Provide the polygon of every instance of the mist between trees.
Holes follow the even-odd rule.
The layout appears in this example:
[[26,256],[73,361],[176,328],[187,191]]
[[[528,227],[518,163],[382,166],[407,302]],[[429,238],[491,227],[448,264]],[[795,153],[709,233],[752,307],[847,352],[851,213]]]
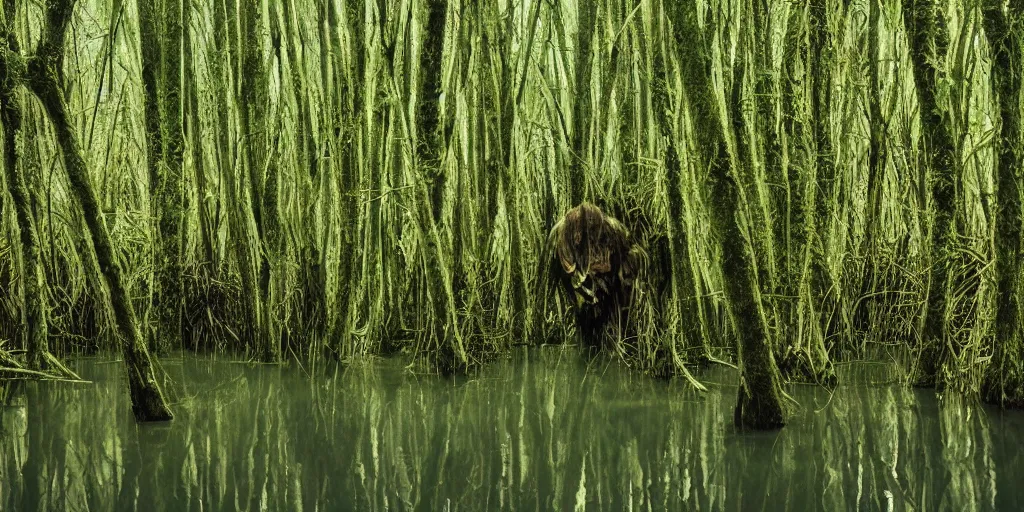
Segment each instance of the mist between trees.
[[908,384],[934,385],[1006,405],[1024,405],[1024,374],[1020,320],[1021,86],[1024,15],[1018,2],[995,0],[631,0],[594,2],[395,0],[48,0],[38,3],[8,0],[3,5],[2,94],[5,169],[0,203],[0,338],[5,367],[49,376],[70,373],[54,356],[117,346],[131,364],[133,403],[159,417],[160,407],[137,404],[159,395],[147,353],[183,348],[247,354],[265,360],[341,358],[404,351],[443,373],[471,369],[517,345],[577,340],[570,304],[551,287],[549,231],[569,208],[588,200],[621,221],[650,257],[626,316],[608,331],[608,347],[633,368],[653,375],[689,375],[686,365],[742,360],[747,385],[777,395],[782,379],[832,383],[834,361],[881,357],[898,359]]

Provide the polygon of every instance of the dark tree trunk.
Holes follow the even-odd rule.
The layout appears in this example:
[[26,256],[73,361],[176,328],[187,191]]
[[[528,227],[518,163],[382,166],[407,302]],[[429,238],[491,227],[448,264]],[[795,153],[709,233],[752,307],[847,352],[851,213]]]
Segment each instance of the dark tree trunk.
[[429,173],[431,182],[431,199],[434,222],[438,224],[441,220],[442,195],[445,187],[445,174],[440,167],[444,138],[440,132],[441,96],[442,61],[446,24],[447,2],[443,0],[427,0],[427,17],[423,40],[420,52],[420,94],[417,105],[418,139],[417,151],[421,166]]
[[[710,168],[711,201],[714,230],[722,245],[722,267],[726,308],[738,340],[741,369],[741,379],[734,419],[736,426],[742,429],[772,429],[784,426],[781,379],[774,357],[760,301],[752,247],[741,227],[738,216],[740,212],[739,188],[740,176],[749,169],[731,167],[727,156],[726,130],[732,129],[739,143],[744,139],[745,128],[740,106],[744,69],[740,68],[732,87],[732,126],[720,116],[714,101],[710,59],[706,39],[699,25],[696,2],[672,3],[668,8],[681,61],[689,64],[682,69],[683,81],[692,117],[699,128],[695,130],[697,154]],[[750,159],[749,148],[740,148],[738,161],[742,167]]]
[[[684,222],[682,168],[676,141],[669,97],[669,76],[666,54],[657,47],[661,44],[666,48],[671,48],[671,41],[663,41],[659,38],[650,38],[656,48],[651,54],[653,58],[652,67],[653,76],[651,83],[652,110],[657,121],[661,139],[665,145],[664,162],[667,181],[668,209],[668,238],[672,294],[678,314],[680,334],[684,347],[700,347],[705,357],[710,355],[709,342],[698,329],[686,327],[699,324],[700,319],[694,310],[697,295],[690,266],[686,227]],[[670,354],[677,363],[682,362],[677,350],[677,341],[668,341]]]
[[[827,18],[829,1],[825,0],[809,0],[809,43],[810,60],[809,71],[811,83],[811,109],[815,155],[816,186],[820,191],[820,200],[816,201],[813,215],[808,211],[808,217],[813,219],[818,228],[812,240],[817,249],[809,249],[817,255],[813,261],[810,296],[822,304],[821,310],[826,310],[829,292],[833,287],[827,259],[824,253],[826,233],[831,224],[833,187],[836,180],[835,155],[828,127],[830,122],[828,116],[831,101],[830,86],[831,72],[822,66],[831,60],[834,45]],[[822,338],[826,340],[832,331],[827,315],[822,318],[814,318],[815,322],[821,323]]]
[[257,288],[256,267],[257,256],[255,252],[258,239],[253,227],[251,212],[244,200],[245,193],[241,188],[244,178],[241,165],[235,165],[232,159],[234,149],[231,126],[231,108],[237,97],[232,95],[232,91],[237,90],[237,76],[234,65],[237,59],[236,5],[234,0],[215,0],[213,17],[214,41],[217,55],[214,66],[215,72],[227,85],[217,88],[217,119],[221,127],[217,143],[219,154],[218,162],[225,192],[229,224],[234,242],[230,246],[239,271],[242,291],[242,301],[249,341],[259,349],[262,345],[262,306]]
[[[491,63],[492,68],[501,68],[500,84],[494,92],[495,117],[498,121],[494,126],[495,154],[489,155],[488,169],[490,174],[497,177],[498,189],[502,191],[509,232],[507,246],[510,272],[508,276],[511,298],[510,309],[517,314],[526,312],[526,287],[521,265],[522,261],[522,246],[518,205],[518,184],[514,178],[512,155],[514,148],[513,130],[518,102],[515,87],[515,62],[512,57],[513,53],[514,15],[503,16],[498,10],[499,6],[495,3],[485,3],[495,9],[490,13],[480,12],[481,18],[492,15],[494,19],[504,19],[505,26],[494,24],[495,30],[484,35],[490,42],[496,44],[499,50],[495,51],[484,45],[483,49],[488,60],[499,59],[497,65]],[[523,322],[515,322],[511,326],[515,336],[519,337],[526,334]],[[541,4],[536,4],[533,10],[539,9]],[[481,27],[489,26],[481,20]],[[461,263],[452,268],[460,269]]]
[[[156,235],[156,240],[160,240],[158,233],[160,226],[160,193],[162,180],[163,154],[163,139],[160,109],[160,82],[161,52],[158,4],[151,0],[136,0],[136,8],[139,15],[139,30],[141,62],[141,76],[143,88],[143,103],[147,173],[149,180],[150,216],[151,228]],[[142,310],[143,319],[147,319],[150,311],[160,316],[160,281],[164,276],[162,271],[163,247],[158,241],[153,257],[155,270],[148,281],[150,288],[150,310]],[[160,342],[156,334],[163,328],[162,324],[158,329],[147,331],[150,335],[151,348],[155,349]]]
[[274,152],[277,142],[276,138],[269,133],[269,88],[266,75],[267,68],[263,56],[263,23],[262,2],[258,0],[245,0],[242,23],[245,48],[242,55],[242,72],[240,76],[241,124],[242,133],[246,142],[244,151],[249,182],[249,202],[256,226],[255,238],[248,239],[260,267],[257,299],[260,311],[256,337],[264,361],[276,361],[280,359],[280,346],[276,331],[276,315],[270,301],[277,242],[280,235],[278,208],[278,169]]
[[21,78],[14,67],[21,65],[20,50],[15,34],[14,25],[16,2],[5,0],[0,23],[6,35],[0,42],[0,113],[4,134],[3,144],[6,185],[12,200],[18,237],[14,243],[20,252],[22,288],[23,326],[22,334],[31,367],[41,371],[46,365],[46,354],[48,350],[48,331],[46,282],[36,221],[32,213],[31,199],[25,177],[19,166],[21,153],[18,143],[22,130],[22,112],[18,90]]
[[[157,15],[152,1],[142,0],[139,4],[140,14],[145,13],[141,22],[147,32],[139,31],[142,38],[147,135],[150,151],[158,160],[149,163],[151,174],[151,209],[156,226],[155,280],[153,294],[153,310],[156,317],[156,327],[151,344],[164,351],[180,338],[183,287],[182,272],[182,223],[184,214],[182,169],[183,165],[182,77],[181,70],[182,16],[182,0],[164,0],[162,16],[162,37],[154,37]],[[162,87],[155,87],[156,76],[149,76],[158,61],[162,70]],[[152,149],[161,144],[163,148],[157,152]]]
[[1011,407],[1024,407],[1024,349],[1022,345],[1020,319],[1022,305],[1019,282],[1021,269],[1020,265],[1022,216],[1021,203],[1022,180],[1020,103],[1021,97],[1021,67],[1024,61],[1020,31],[1024,29],[1024,7],[1015,2],[1008,3],[1008,11],[1003,11],[1001,0],[988,0],[984,9],[984,28],[991,48],[993,89],[997,98],[1001,118],[997,159],[998,191],[998,211],[996,219],[996,247],[998,303],[995,326],[996,332],[992,362],[982,384],[982,396],[988,402]]
[[443,154],[447,139],[440,129],[443,52],[448,4],[446,0],[428,0],[425,36],[420,52],[419,91],[417,110],[417,150],[418,168],[426,183],[417,186],[419,226],[423,234],[427,290],[432,306],[434,318],[427,334],[439,345],[439,369],[446,373],[465,369],[467,359],[461,340],[451,288],[451,267],[445,260],[440,231],[442,199],[444,188]]
[[792,14],[790,39],[795,42],[783,59],[786,86],[784,96],[784,127],[790,141],[791,161],[788,167],[788,174],[793,193],[787,201],[789,205],[788,219],[790,239],[786,252],[797,251],[788,270],[787,295],[799,297],[788,318],[790,335],[797,342],[787,347],[777,347],[784,352],[779,362],[782,375],[815,382],[834,383],[835,377],[823,339],[819,315],[821,299],[827,290],[816,288],[820,271],[824,272],[825,259],[816,248],[820,239],[819,229],[828,226],[824,215],[816,214],[830,198],[825,194],[819,195],[819,189],[828,190],[823,178],[827,157],[820,152],[827,151],[827,136],[823,144],[819,139],[827,127],[827,120],[821,117],[818,89],[827,70],[819,68],[820,56],[828,34],[823,2],[807,0]]
[[299,18],[295,17],[293,0],[281,0],[281,9],[284,38],[283,44],[290,64],[290,78],[294,93],[294,98],[297,110],[296,114],[295,141],[300,167],[308,176],[299,177],[304,181],[308,179],[316,180],[318,173],[318,160],[315,152],[312,148],[312,139],[313,127],[307,90],[307,84],[303,73],[304,65],[304,55]]
[[[280,3],[281,44],[289,64],[289,79],[296,110],[295,117],[294,140],[298,173],[293,178],[293,183],[309,204],[315,201],[314,182],[319,179],[319,161],[313,148],[313,125],[305,73],[305,41],[301,34],[301,18],[296,18],[293,0],[285,0]],[[291,238],[300,245],[292,250],[300,254],[299,278],[298,285],[305,291],[301,305],[297,310],[296,323],[306,329],[315,329],[322,331],[322,305],[326,303],[324,292],[326,288],[321,255],[322,248],[318,243],[315,208],[308,206],[303,209],[298,236]]]
[[932,257],[927,306],[917,380],[921,385],[935,385],[945,346],[946,291],[948,276],[948,260],[944,255],[948,252],[954,233],[956,166],[955,152],[949,126],[938,103],[938,85],[944,70],[937,64],[945,61],[948,35],[939,4],[936,0],[903,0],[904,13],[910,17],[906,20],[912,65],[922,119],[923,141],[921,165],[931,171],[931,193],[935,218],[931,227]]
[[590,165],[588,143],[590,135],[590,115],[592,111],[591,89],[592,43],[595,21],[595,2],[580,0],[577,4],[577,26],[574,98],[572,122],[573,126],[570,164],[570,197],[572,205],[578,205],[587,198],[587,171]]
[[[366,258],[375,250],[368,248],[359,251],[360,241],[359,196],[355,191],[362,185],[377,191],[385,179],[384,172],[371,172],[367,177],[360,174],[361,145],[363,140],[375,140],[374,135],[363,133],[364,125],[357,121],[363,113],[363,92],[360,85],[364,79],[364,44],[365,3],[349,0],[345,4],[352,36],[349,40],[352,56],[347,74],[343,68],[343,44],[339,35],[342,22],[338,7],[334,2],[321,0],[318,6],[320,44],[331,51],[331,55],[321,54],[322,87],[335,95],[326,100],[334,122],[324,131],[322,155],[329,156],[336,152],[341,172],[338,178],[341,228],[336,236],[340,237],[341,259],[337,268],[338,277],[337,304],[342,309],[341,322],[329,320],[329,336],[342,346],[351,346],[351,330],[349,324],[352,309],[358,305],[355,293],[362,268],[358,263],[360,257]],[[371,243],[378,249],[381,203],[378,199],[369,205],[363,231],[371,233]],[[380,122],[374,128],[386,126],[384,108],[375,114]],[[332,195],[334,185],[328,184],[329,190]],[[383,135],[387,133],[387,128],[380,128]],[[352,140],[352,144],[340,143],[345,140]],[[379,154],[374,147],[374,155]],[[334,70],[328,74],[329,67]]]
[[[882,228],[877,223],[882,197],[882,182],[887,160],[886,129],[887,122],[882,112],[882,92],[880,55],[880,25],[882,18],[882,0],[870,0],[867,33],[868,50],[866,56],[868,72],[868,89],[867,106],[869,118],[868,171],[867,193],[868,197],[865,214],[866,233],[864,242],[865,254],[879,254],[877,247],[878,231]],[[859,306],[853,313],[858,332],[870,332],[875,321],[874,314],[879,305],[880,298],[886,296],[876,293],[885,286],[879,283],[879,261],[873,258],[864,262],[864,274],[861,280],[861,296],[866,299],[859,301]]]
[[89,231],[97,262],[107,285],[118,330],[123,338],[121,346],[128,372],[128,379],[133,411],[138,421],[167,421],[173,417],[163,398],[145,342],[126,288],[122,280],[121,272],[80,148],[78,137],[71,124],[61,84],[64,79],[63,60],[65,49],[65,35],[74,10],[75,0],[50,0],[47,5],[45,29],[35,57],[28,62],[27,71],[28,85],[38,98],[46,111],[55,132],[74,195],[80,204]]
[[[196,183],[196,191],[202,258],[201,262],[207,269],[207,275],[212,276],[219,265],[216,237],[216,219],[211,218],[210,206],[207,201],[208,195],[212,195],[211,187],[207,181],[206,168],[203,151],[204,147],[200,125],[199,94],[199,83],[190,28],[192,17],[195,7],[194,0],[189,0],[189,4],[184,8],[183,17],[182,47],[185,77],[183,81],[184,97],[188,115],[183,117],[186,124],[185,128],[190,138],[191,151]],[[220,131],[226,131],[227,125],[222,125]],[[227,87],[223,84],[222,89]]]

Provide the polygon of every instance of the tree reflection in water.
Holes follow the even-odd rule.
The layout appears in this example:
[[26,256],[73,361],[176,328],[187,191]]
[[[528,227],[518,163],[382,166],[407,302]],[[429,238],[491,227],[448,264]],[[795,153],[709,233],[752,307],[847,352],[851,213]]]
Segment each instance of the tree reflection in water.
[[373,359],[311,379],[294,367],[257,366],[191,357],[165,361],[178,419],[163,426],[137,426],[132,418],[119,365],[96,360],[81,360],[78,371],[96,385],[28,383],[12,390],[0,412],[0,510],[188,511],[235,510],[628,510],[746,510],[949,509],[954,510],[1021,509],[1024,498],[1018,479],[1024,468],[1024,413],[1004,413],[930,392],[867,383],[864,369],[841,371],[844,384],[833,394],[812,385],[789,389],[800,404],[787,428],[772,434],[737,434],[730,425],[736,375],[716,368],[703,376],[711,392],[695,396],[686,385],[643,379],[601,359],[586,359],[573,349],[545,348],[493,364],[481,376],[453,381],[409,373],[403,361]]

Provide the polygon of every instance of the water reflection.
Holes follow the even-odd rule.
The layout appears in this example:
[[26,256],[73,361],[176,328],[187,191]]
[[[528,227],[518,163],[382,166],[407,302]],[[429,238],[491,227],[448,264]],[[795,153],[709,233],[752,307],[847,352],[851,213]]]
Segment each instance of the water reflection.
[[1024,496],[1018,476],[1024,468],[1024,414],[1003,413],[951,398],[939,400],[931,393],[877,385],[845,385],[834,394],[819,388],[799,385],[790,391],[800,404],[787,429],[774,434],[737,435],[730,426],[736,375],[721,370],[706,376],[712,392],[700,398],[681,385],[642,379],[604,361],[588,361],[570,348],[536,350],[495,364],[480,377],[456,381],[410,375],[399,361],[379,360],[357,364],[323,378],[307,379],[299,369],[248,365],[191,358],[163,363],[171,378],[177,419],[169,425],[137,427],[132,420],[119,364],[91,360],[79,362],[79,373],[98,382],[92,386],[30,383],[13,392],[0,409],[0,510],[190,511],[247,510],[793,510],[1022,509]]

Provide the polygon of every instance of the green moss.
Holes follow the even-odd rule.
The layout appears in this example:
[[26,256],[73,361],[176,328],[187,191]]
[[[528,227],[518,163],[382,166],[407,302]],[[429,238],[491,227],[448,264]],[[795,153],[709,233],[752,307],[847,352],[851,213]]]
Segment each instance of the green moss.
[[115,258],[110,236],[102,216],[76,134],[71,126],[63,91],[59,78],[61,74],[65,35],[74,6],[74,0],[53,0],[48,5],[47,13],[48,25],[38,52],[28,65],[28,84],[43,106],[53,127],[73,193],[81,208],[90,233],[96,259],[109,291],[112,309],[122,338],[121,346],[127,369],[133,411],[138,421],[168,421],[173,416],[164,399],[132,304],[123,281],[122,270]]

